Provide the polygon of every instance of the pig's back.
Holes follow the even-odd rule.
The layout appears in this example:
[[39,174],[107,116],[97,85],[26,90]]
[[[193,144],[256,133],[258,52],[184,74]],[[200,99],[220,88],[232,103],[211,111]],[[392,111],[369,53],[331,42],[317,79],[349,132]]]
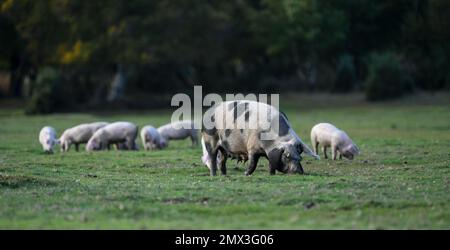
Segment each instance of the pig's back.
[[152,126],[146,126],[142,129],[146,129],[143,132],[142,136],[145,136],[145,133],[147,133],[151,136],[152,140],[158,139],[159,138],[159,134],[157,130]]
[[104,130],[108,135],[109,139],[122,139],[129,136],[134,136],[136,133],[137,128],[134,124],[127,122],[116,122],[108,125],[107,125],[97,131]]
[[51,127],[45,126],[47,127],[42,128],[39,134],[39,139],[40,141],[45,140],[49,138],[56,138],[56,131]]
[[191,132],[190,132],[194,127],[194,125],[192,121],[178,121],[180,122],[176,122],[164,125],[158,128],[157,131],[160,135],[166,138],[170,139],[174,139],[181,138],[189,136]]
[[81,124],[79,125],[74,127],[68,130],[68,132],[75,142],[87,142],[97,129],[89,124]]
[[331,143],[331,141],[333,137],[339,130],[333,125],[329,123],[320,123],[316,125],[315,125],[312,130],[311,133],[316,139],[317,141],[322,142]]

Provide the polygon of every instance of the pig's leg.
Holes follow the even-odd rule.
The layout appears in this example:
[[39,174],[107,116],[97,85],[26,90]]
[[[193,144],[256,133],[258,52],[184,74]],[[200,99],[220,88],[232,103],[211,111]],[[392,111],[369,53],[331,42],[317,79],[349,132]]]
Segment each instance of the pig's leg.
[[127,139],[125,142],[127,149],[128,150],[134,150],[134,142],[131,140]]
[[218,151],[217,142],[216,138],[206,135],[204,135],[205,142],[205,146],[206,152],[207,153],[206,158],[209,159],[210,166],[209,164],[210,171],[210,175],[212,176],[215,176],[217,171],[217,157]]
[[161,149],[160,144],[156,139],[152,139],[154,140],[147,142],[149,143],[146,143],[147,146],[147,150]]
[[327,159],[328,159],[327,153],[326,152],[327,148],[328,147],[324,146],[322,148],[324,154],[324,158]]
[[79,149],[79,144],[77,142],[75,145],[75,149],[78,153]]
[[336,146],[332,146],[332,159],[335,160],[336,160],[337,154],[337,150]]
[[339,152],[339,159],[342,160],[342,153]]
[[71,144],[67,142],[65,142],[64,146],[65,144],[64,150],[66,153],[69,149]]
[[210,157],[211,163],[211,167],[210,172],[211,176],[216,176],[217,168],[217,160],[218,150],[216,149],[217,150],[213,150],[210,154],[208,151],[208,153]]
[[218,154],[218,164],[220,164],[220,168],[222,175],[226,175],[227,174],[226,167],[227,156],[225,152],[221,151],[219,151]]
[[253,154],[252,153],[249,157],[250,161],[249,165],[245,173],[245,175],[249,176],[250,175],[254,172],[257,166],[258,161],[259,159],[259,155]]
[[190,136],[191,138],[192,143],[192,147],[193,147],[198,145],[198,139],[197,134],[196,132],[192,132]]
[[276,170],[273,166],[269,166],[269,171],[270,175],[275,175],[276,174]]

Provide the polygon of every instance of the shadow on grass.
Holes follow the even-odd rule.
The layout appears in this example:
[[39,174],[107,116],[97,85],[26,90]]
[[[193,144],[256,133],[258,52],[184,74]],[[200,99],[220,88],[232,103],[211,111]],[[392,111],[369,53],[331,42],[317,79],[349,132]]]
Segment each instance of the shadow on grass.
[[33,177],[20,175],[8,175],[0,174],[0,187],[13,188],[19,188],[25,186],[56,186],[56,183],[52,181],[40,178]]

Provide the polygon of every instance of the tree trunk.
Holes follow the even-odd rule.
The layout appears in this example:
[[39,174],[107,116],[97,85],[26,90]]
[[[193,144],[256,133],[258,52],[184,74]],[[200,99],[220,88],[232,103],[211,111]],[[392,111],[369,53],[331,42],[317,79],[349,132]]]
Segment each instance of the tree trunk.
[[20,56],[15,53],[14,54],[11,58],[10,63],[10,71],[11,75],[10,80],[10,95],[17,98],[22,97],[22,85],[24,77],[24,72]]
[[109,93],[107,99],[107,101],[112,102],[122,98],[125,90],[127,81],[125,72],[124,71],[123,67],[119,64],[116,71],[115,75],[111,83]]

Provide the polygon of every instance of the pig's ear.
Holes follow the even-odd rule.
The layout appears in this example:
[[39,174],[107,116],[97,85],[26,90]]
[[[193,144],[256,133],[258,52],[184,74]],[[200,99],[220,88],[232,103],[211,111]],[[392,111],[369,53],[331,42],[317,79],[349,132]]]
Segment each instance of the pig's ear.
[[284,151],[284,149],[282,148],[275,148],[268,152],[268,160],[271,168],[275,169],[279,169],[279,168],[281,165],[281,157]]
[[306,154],[304,155],[308,155],[316,159],[316,160],[320,160],[320,156],[314,153],[306,144],[301,141],[299,142],[301,142],[298,146],[297,151],[298,149],[299,154],[304,153]]

